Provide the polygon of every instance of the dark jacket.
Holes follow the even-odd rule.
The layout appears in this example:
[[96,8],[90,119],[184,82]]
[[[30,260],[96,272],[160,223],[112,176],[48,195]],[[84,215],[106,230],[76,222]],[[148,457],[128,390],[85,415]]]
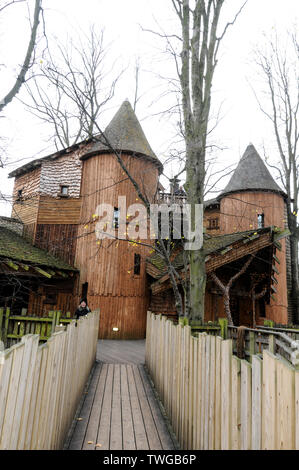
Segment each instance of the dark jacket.
[[89,307],[87,305],[86,307],[82,308],[84,307],[78,307],[76,311],[75,312],[75,318],[78,319],[79,319],[79,317],[87,315],[90,311]]

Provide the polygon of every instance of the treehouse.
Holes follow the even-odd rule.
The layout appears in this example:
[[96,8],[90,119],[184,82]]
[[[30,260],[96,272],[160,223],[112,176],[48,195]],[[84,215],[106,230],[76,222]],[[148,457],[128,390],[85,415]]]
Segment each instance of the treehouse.
[[[12,217],[23,223],[23,237],[32,245],[52,255],[79,273],[73,277],[68,296],[68,309],[74,311],[81,296],[87,296],[90,309],[101,308],[100,338],[144,338],[146,326],[146,312],[150,306],[153,311],[174,314],[172,294],[166,274],[155,266],[155,257],[151,257],[151,241],[146,236],[143,244],[126,240],[124,234],[136,217],[142,201],[141,192],[149,203],[170,203],[174,200],[181,206],[186,202],[186,195],[176,180],[172,180],[172,191],[167,195],[158,180],[163,166],[153,151],[129,102],[125,101],[106,128],[104,132],[72,146],[26,164],[13,171],[9,176],[15,178]],[[229,281],[230,274],[240,271],[253,252],[255,257],[230,290],[229,306],[236,321],[252,323],[252,309],[256,310],[256,318],[269,318],[282,323],[293,321],[291,309],[288,305],[288,291],[290,287],[289,254],[288,238],[283,236],[287,227],[285,213],[285,195],[273,179],[253,145],[249,145],[227,186],[217,198],[204,202],[205,245],[207,250],[207,270],[214,259],[216,267],[208,280],[206,319],[213,319],[224,314],[222,284]],[[107,224],[112,236],[104,238],[99,236],[100,209],[106,204],[112,209],[112,218]],[[257,305],[253,304],[248,291],[260,296]],[[119,219],[126,215],[125,221]]]
[[[253,324],[255,320],[267,318],[283,324],[295,322],[288,297],[291,288],[290,255],[286,215],[286,196],[273,179],[254,146],[249,144],[228,184],[218,197],[205,202],[204,212],[206,267],[208,276],[206,298],[205,320],[214,320],[225,315],[225,302],[229,301],[230,309],[235,324]],[[154,256],[147,258],[147,269],[151,292],[150,309],[156,312],[160,311],[168,315],[176,315],[170,283],[165,272],[158,269],[160,261]],[[227,285],[232,277],[240,271],[253,253],[254,257],[246,270],[232,286],[229,299],[225,299],[223,287]],[[181,255],[177,255],[178,269],[182,269],[180,262]],[[252,295],[260,296],[254,303]],[[216,264],[211,270],[212,258]],[[262,244],[267,240],[267,247]]]
[[[244,325],[253,326],[263,322],[266,318],[270,318],[267,309],[277,293],[278,275],[277,263],[278,259],[277,255],[282,247],[282,242],[287,233],[274,227],[269,227],[231,234],[222,235],[205,239],[203,247],[205,254],[205,259],[207,278],[205,298],[205,316],[204,320],[216,322],[220,318],[230,316],[234,325]],[[155,313],[161,313],[171,318],[177,318],[172,287],[163,259],[156,253],[148,258],[146,267],[147,273],[151,280],[150,285],[151,293],[150,310]],[[182,279],[178,286],[183,297],[183,284],[189,273],[184,264],[183,250],[179,250],[172,256],[172,263]],[[278,323],[281,319],[275,318]]]
[[75,281],[78,271],[73,267],[42,249],[35,247],[21,236],[19,229],[17,231],[13,229],[7,226],[0,226],[0,289],[1,307],[9,307],[13,313],[20,313],[22,308],[26,308],[30,314],[42,316],[46,315],[50,310],[60,310],[67,313],[72,307],[72,295]]
[[[79,275],[71,297],[74,311],[81,295],[87,296],[90,309],[101,308],[101,318],[99,336],[103,338],[141,338],[145,335],[148,292],[145,268],[145,259],[149,251],[149,247],[116,239],[123,238],[119,232],[120,201],[125,201],[125,206],[133,208],[131,214],[127,214],[126,223],[135,217],[134,204],[139,205],[141,201],[132,182],[135,181],[149,202],[153,202],[157,192],[159,175],[162,170],[162,165],[150,147],[139,122],[129,102],[125,101],[105,130],[103,134],[22,166],[9,175],[15,178],[13,197],[14,201],[12,215],[24,223],[24,235],[33,245],[48,251],[78,269]],[[102,204],[106,204],[113,208],[113,223],[114,237],[98,240],[96,236],[97,208]],[[130,179],[122,166],[126,166],[130,175]]]

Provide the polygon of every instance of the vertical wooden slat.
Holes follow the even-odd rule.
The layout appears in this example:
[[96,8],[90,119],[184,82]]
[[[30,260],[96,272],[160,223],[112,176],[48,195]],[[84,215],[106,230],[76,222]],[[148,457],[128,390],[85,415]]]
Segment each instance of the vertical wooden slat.
[[262,375],[263,379],[262,402],[262,450],[274,450],[276,443],[276,433],[277,429],[276,416],[276,367],[277,359],[269,351],[265,350],[263,352],[263,371]]
[[261,442],[262,420],[262,360],[257,356],[253,356],[252,359],[252,450],[261,450]]
[[297,369],[295,372],[295,449],[299,451],[299,372]]
[[233,355],[232,360],[232,450],[240,450],[241,446],[241,363],[240,359]]
[[295,380],[294,369],[290,366],[279,361],[277,361],[277,416],[277,437],[276,450],[295,450]]
[[24,450],[26,436],[30,432],[27,426],[30,407],[31,402],[32,398],[32,387],[34,378],[34,374],[36,366],[36,360],[39,341],[39,337],[36,335],[31,335],[23,338],[25,345],[23,361],[22,368],[22,373],[20,377],[20,381],[24,384],[23,396],[20,401],[20,407],[21,405],[20,414],[20,427],[18,439],[16,448],[20,450]]
[[216,337],[216,346],[215,369],[215,426],[215,450],[221,450],[221,359],[222,341],[223,341],[221,337]]
[[13,428],[15,417],[17,420],[17,416],[15,416],[16,402],[16,397],[18,396],[19,388],[19,380],[21,372],[24,349],[25,346],[24,343],[19,343],[11,347],[13,354],[11,372],[9,383],[9,387],[7,391],[7,397],[6,406],[3,425],[0,445],[0,449],[7,450],[14,450],[11,446],[11,440],[14,441],[14,435],[15,429]]
[[200,440],[200,447],[203,451],[205,448],[205,418],[206,414],[205,410],[205,406],[206,400],[205,402],[206,392],[206,340],[207,336],[204,332],[201,336],[202,336],[201,347],[201,388],[201,417]]
[[3,428],[8,397],[8,392],[10,383],[10,379],[14,353],[12,349],[8,349],[0,352],[0,365],[1,369],[0,384],[0,445],[1,445],[3,433]]
[[251,450],[251,418],[252,414],[251,403],[251,392],[252,388],[251,379],[251,365],[247,361],[243,360],[241,362],[241,450]]
[[205,381],[204,385],[205,389],[204,406],[204,426],[203,430],[204,434],[204,450],[208,450],[209,446],[209,415],[210,409],[209,405],[210,397],[210,371],[211,359],[210,352],[211,336],[207,335],[205,339]]
[[210,389],[209,406],[209,443],[208,448],[213,451],[215,447],[215,406],[216,384],[216,379],[215,375],[216,371],[216,340],[215,336],[210,336],[210,370],[209,385]]
[[221,450],[227,450],[231,449],[231,402],[232,398],[231,391],[231,371],[232,349],[232,340],[225,340],[222,342],[221,353]]

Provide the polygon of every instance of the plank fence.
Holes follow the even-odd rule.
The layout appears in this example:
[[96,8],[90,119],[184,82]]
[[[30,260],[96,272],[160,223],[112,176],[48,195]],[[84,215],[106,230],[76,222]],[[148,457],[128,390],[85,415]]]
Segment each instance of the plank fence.
[[98,334],[99,311],[97,310],[78,320],[77,325],[73,320],[63,331],[55,332],[46,343],[39,344],[39,335],[29,334],[22,337],[21,341],[9,348],[0,352],[0,450],[46,450],[61,449],[73,419],[89,375],[96,358],[96,350]]
[[284,358],[276,356],[265,348],[261,354],[252,354],[250,363],[233,355],[233,340],[201,332],[196,336],[192,336],[190,326],[173,323],[165,317],[148,312],[146,344],[146,365],[148,369],[182,449],[187,450],[266,450],[299,449],[299,371]]

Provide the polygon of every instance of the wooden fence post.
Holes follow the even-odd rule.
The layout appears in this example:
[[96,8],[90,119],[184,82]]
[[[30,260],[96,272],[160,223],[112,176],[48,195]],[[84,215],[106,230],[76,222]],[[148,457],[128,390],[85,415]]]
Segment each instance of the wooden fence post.
[[241,450],[251,450],[251,430],[252,408],[252,399],[251,395],[252,391],[251,376],[251,365],[245,360],[241,360]]
[[263,363],[260,357],[254,355],[252,358],[252,450],[260,450],[262,442],[261,443],[262,431],[262,371]]
[[232,340],[226,340],[222,342],[221,355],[221,450],[227,450],[231,449],[231,402],[232,398],[231,387],[231,374],[232,352]]
[[263,371],[262,375],[263,379],[262,408],[262,450],[275,450],[277,426],[276,415],[276,370],[277,360],[274,355],[267,350],[263,350]]
[[221,336],[224,340],[228,339],[228,320],[225,318],[219,318],[218,321],[221,328]]
[[249,348],[250,357],[249,359],[251,363],[252,361],[252,357],[255,353],[256,352],[255,339],[255,332],[250,331],[249,334]]
[[295,415],[295,373],[293,367],[281,361],[277,361],[277,401],[276,405],[277,409],[277,440],[275,450],[295,450],[295,424],[296,420]]
[[2,341],[3,335],[2,329],[3,327],[3,323],[4,309],[2,308],[0,308],[0,341]]
[[5,316],[5,322],[4,326],[3,341],[6,348],[7,346],[7,338],[8,330],[9,320],[10,312],[10,308],[7,307],[6,309]]
[[232,358],[232,398],[233,396],[232,405],[232,450],[240,450],[241,436],[241,431],[240,427],[241,421],[241,368],[241,361],[238,357],[234,356]]

